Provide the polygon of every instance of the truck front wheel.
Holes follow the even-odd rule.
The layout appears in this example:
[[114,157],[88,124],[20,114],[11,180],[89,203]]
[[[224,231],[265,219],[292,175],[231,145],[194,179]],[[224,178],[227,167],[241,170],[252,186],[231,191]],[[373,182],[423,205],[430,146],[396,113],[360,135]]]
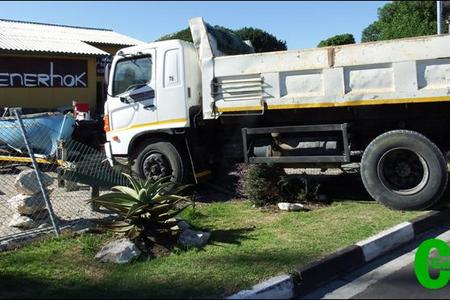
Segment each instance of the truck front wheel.
[[172,176],[171,180],[175,182],[183,182],[185,177],[186,167],[179,152],[172,143],[165,141],[155,141],[147,143],[139,149],[133,167],[133,172],[143,179],[150,179],[154,181],[164,177]]
[[363,155],[361,163],[361,174],[364,185],[369,194],[376,200],[393,209],[406,210],[418,210],[428,208],[437,202],[442,195],[446,187],[448,178],[447,162],[442,152],[432,141],[417,132],[404,130],[395,130],[380,135],[368,145]]

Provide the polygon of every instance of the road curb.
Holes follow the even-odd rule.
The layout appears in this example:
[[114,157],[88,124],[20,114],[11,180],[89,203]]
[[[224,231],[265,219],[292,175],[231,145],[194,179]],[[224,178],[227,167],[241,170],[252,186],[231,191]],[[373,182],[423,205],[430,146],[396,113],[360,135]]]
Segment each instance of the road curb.
[[289,275],[281,275],[272,278],[268,280],[254,286],[249,290],[244,290],[237,293],[227,298],[228,299],[289,299],[294,297],[294,283],[293,278]]
[[412,220],[411,222],[416,236],[423,233],[427,231],[431,228],[444,224],[445,224],[445,222],[450,220],[450,208],[447,208],[447,209],[439,211],[433,211],[423,216],[417,217],[418,218]]
[[228,299],[288,299],[301,296],[320,286],[327,281],[334,279],[341,275],[345,274],[373,260],[390,251],[400,247],[413,240],[419,235],[433,228],[444,224],[450,220],[450,208],[439,211],[433,211],[415,219],[409,222],[405,222],[383,231],[369,238],[331,254],[317,261],[313,262],[295,270],[292,275],[282,275],[275,277],[256,285],[249,290],[241,291],[227,298]]
[[369,262],[380,256],[385,253],[398,247],[413,240],[415,237],[413,226],[411,222],[403,222],[393,227],[383,231],[375,235],[357,243],[355,245],[361,248],[363,252],[365,258],[365,262]]

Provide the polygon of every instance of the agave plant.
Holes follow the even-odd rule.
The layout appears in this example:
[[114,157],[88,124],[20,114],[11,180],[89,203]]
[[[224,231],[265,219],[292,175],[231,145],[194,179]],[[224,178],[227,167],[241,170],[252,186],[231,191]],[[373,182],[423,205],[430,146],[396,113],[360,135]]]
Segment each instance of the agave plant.
[[124,174],[130,182],[130,186],[116,186],[112,188],[114,192],[100,196],[88,201],[99,207],[103,207],[117,214],[119,218],[111,223],[105,225],[104,227],[116,233],[124,235],[134,241],[139,240],[145,242],[161,243],[165,239],[176,236],[180,229],[177,225],[177,221],[174,217],[187,207],[192,205],[192,201],[178,194],[190,185],[181,186],[170,181],[168,177],[153,182],[149,180],[145,181],[134,178],[127,174]]

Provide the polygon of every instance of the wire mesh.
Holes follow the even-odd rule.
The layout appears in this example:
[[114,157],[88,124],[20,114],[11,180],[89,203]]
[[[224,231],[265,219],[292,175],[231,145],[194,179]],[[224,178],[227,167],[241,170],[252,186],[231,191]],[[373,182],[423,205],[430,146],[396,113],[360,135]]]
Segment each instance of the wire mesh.
[[[60,123],[46,120],[53,117],[49,114],[38,114],[40,115],[23,116],[23,122],[28,142],[34,154],[46,193],[55,215],[55,221],[61,229],[70,228],[74,229],[90,227],[99,221],[113,217],[110,212],[98,210],[87,202],[91,197],[108,192],[113,185],[126,185],[127,181],[120,171],[110,166],[103,150],[82,143],[74,139],[57,140],[61,133]],[[13,117],[0,118],[0,219],[0,241],[37,232],[54,232],[47,207],[34,169],[17,119]]]
[[[110,188],[115,185],[127,185],[128,181],[121,171],[130,172],[120,165],[111,167],[103,150],[74,138],[60,140],[63,125],[59,122],[48,121],[54,114],[25,115],[22,118],[25,132],[36,161],[51,207],[54,212],[55,223],[62,229],[69,228],[87,228],[100,221],[114,217],[110,212],[99,210],[86,202],[94,196],[109,192]],[[0,122],[0,219],[0,242],[12,238],[22,236],[39,231],[53,233],[54,228],[33,166],[18,121],[15,117],[1,117]],[[286,169],[286,173],[293,173],[309,175],[338,175],[348,172],[357,172],[359,166],[354,164],[338,169]]]

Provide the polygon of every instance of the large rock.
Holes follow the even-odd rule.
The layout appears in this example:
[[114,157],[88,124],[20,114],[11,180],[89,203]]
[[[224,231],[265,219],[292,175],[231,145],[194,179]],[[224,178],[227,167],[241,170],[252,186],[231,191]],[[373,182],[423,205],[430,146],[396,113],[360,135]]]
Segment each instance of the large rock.
[[290,211],[295,211],[306,210],[304,206],[305,205],[303,205],[299,203],[294,203],[282,202],[278,203],[279,210]]
[[15,227],[23,229],[29,229],[37,227],[37,225],[31,218],[27,216],[23,216],[19,214],[14,214],[8,226],[13,227]]
[[193,246],[199,248],[203,247],[208,241],[210,237],[210,233],[207,232],[197,231],[190,229],[186,229],[181,232],[181,233],[178,240],[180,244],[187,247],[191,247]]
[[141,252],[136,246],[135,244],[131,242],[127,237],[122,239],[111,242],[106,245],[96,254],[95,258],[103,262],[111,262],[115,263],[122,264],[128,263],[140,256]]
[[191,228],[190,224],[189,224],[185,221],[179,218],[176,218],[178,227],[182,230],[186,230]]
[[176,229],[177,226],[180,231],[191,228],[191,226],[186,222],[182,219],[178,217],[174,217],[176,218],[171,218],[165,221],[165,223],[171,223],[176,222],[176,226],[175,224],[172,228]]
[[[29,195],[33,195],[41,192],[38,180],[37,179],[36,173],[34,169],[30,169],[21,172],[17,177],[14,184],[18,192],[24,194]],[[46,187],[53,183],[53,179],[46,174],[41,172],[40,173],[43,185]]]
[[18,213],[22,215],[33,215],[43,211],[46,207],[45,202],[41,194],[35,195],[31,195],[18,194],[7,201],[10,205],[13,210]]

